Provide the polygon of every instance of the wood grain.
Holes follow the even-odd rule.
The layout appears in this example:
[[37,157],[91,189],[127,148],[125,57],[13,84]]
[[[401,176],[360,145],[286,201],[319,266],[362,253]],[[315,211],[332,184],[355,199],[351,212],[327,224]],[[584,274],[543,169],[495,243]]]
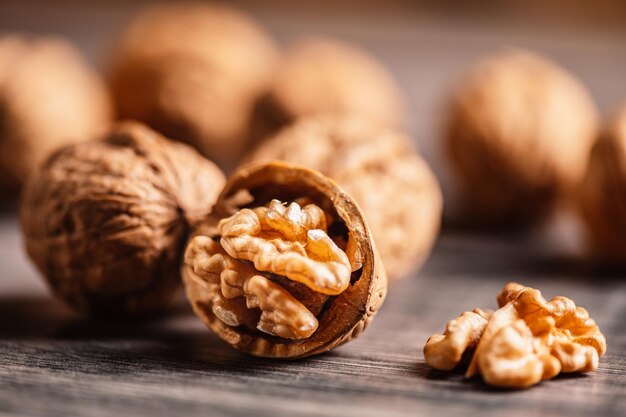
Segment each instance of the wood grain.
[[[575,260],[547,258],[542,246],[523,238],[481,237],[448,233],[443,236],[422,273],[394,285],[386,302],[370,328],[359,339],[328,354],[294,362],[257,359],[238,353],[210,334],[183,301],[171,316],[146,323],[112,323],[87,321],[76,316],[46,294],[34,272],[20,253],[18,228],[12,215],[0,220],[1,275],[0,279],[0,412],[10,415],[87,416],[131,415],[142,416],[178,415],[247,416],[311,415],[373,416],[434,415],[461,416],[531,415],[554,416],[623,416],[626,411],[626,280],[591,272]],[[478,306],[495,308],[495,296],[508,279],[539,287],[548,298],[559,293],[570,297],[589,310],[607,336],[609,349],[597,372],[589,375],[562,376],[525,391],[501,391],[490,389],[478,380],[465,380],[462,375],[433,371],[424,364],[422,349],[426,338],[463,310]]]

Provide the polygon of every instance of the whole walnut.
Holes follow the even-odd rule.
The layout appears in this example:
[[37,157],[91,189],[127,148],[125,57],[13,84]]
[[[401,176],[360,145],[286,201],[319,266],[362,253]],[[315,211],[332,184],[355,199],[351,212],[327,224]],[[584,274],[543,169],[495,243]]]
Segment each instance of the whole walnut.
[[289,49],[277,70],[271,90],[259,107],[255,136],[260,137],[270,133],[300,117],[322,113],[346,113],[358,115],[384,125],[401,128],[406,124],[406,111],[403,97],[397,84],[385,66],[374,57],[352,44],[324,38],[306,38],[294,43]]
[[54,37],[32,37],[17,35],[0,36],[0,194],[15,195],[27,177],[52,150],[68,143],[89,137],[106,128],[112,116],[111,102],[103,81],[86,63],[75,48],[65,40]]
[[130,25],[120,40],[111,65],[110,80],[115,99],[122,117],[140,120],[171,138],[191,144],[203,154],[222,164],[234,163],[245,144],[255,103],[268,89],[278,54],[272,40],[250,17],[238,10],[226,6],[202,4],[176,4],[151,7],[140,14]]
[[583,86],[570,74],[545,58],[520,50],[509,50],[482,60],[463,78],[455,93],[451,104],[445,143],[448,155],[456,172],[463,196],[466,220],[476,225],[505,228],[527,226],[549,217],[559,196],[570,189],[584,174],[590,149],[593,143],[597,122],[596,110],[591,98]]
[[587,227],[590,249],[594,256],[599,260],[615,266],[626,266],[626,243],[624,239],[626,232],[626,105],[624,105],[617,115],[604,129],[592,150],[587,172],[575,196],[581,216]]
[[172,299],[180,285],[179,269],[184,244],[192,226],[209,212],[225,181],[223,174],[217,167],[186,145],[169,141],[142,125],[132,122],[126,122],[113,127],[104,138],[67,146],[52,154],[25,188],[20,215],[27,252],[57,296],[78,310],[97,315],[145,315],[165,308]]
[[390,280],[407,275],[412,269],[416,269],[427,257],[437,236],[441,221],[442,197],[438,182],[427,164],[421,157],[410,150],[410,139],[390,128],[380,126],[361,117],[342,115],[319,115],[301,119],[266,141],[248,156],[248,160],[281,160],[313,168],[335,180],[355,199],[364,212],[375,239]]

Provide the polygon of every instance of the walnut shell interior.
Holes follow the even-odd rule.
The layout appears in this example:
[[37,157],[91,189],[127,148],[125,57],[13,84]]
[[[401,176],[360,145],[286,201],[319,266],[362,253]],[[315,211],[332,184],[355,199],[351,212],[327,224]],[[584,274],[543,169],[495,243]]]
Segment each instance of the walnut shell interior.
[[238,349],[254,355],[285,358],[296,358],[324,352],[351,339],[363,330],[383,302],[386,292],[386,276],[381,264],[369,230],[358,206],[346,193],[333,182],[316,171],[284,163],[270,162],[250,164],[238,169],[228,181],[217,201],[209,219],[197,229],[190,241],[199,236],[205,236],[216,241],[220,239],[218,223],[246,208],[263,206],[276,199],[284,202],[305,201],[321,208],[328,219],[328,234],[348,256],[352,265],[356,266],[351,275],[348,287],[337,295],[311,299],[309,290],[286,284],[285,277],[275,277],[273,281],[281,285],[304,303],[308,302],[320,325],[308,338],[292,339],[274,336],[243,325],[231,326],[213,314],[211,298],[205,282],[195,271],[187,256],[182,269],[182,273],[188,296],[196,312],[205,323],[224,340]]

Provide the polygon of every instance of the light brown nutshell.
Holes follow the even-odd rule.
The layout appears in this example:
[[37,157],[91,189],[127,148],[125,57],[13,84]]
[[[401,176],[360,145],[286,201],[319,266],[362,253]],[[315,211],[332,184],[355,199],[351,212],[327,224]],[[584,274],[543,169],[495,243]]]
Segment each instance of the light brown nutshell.
[[102,78],[89,67],[73,46],[63,39],[55,37],[33,37],[18,35],[0,36],[0,194],[15,195],[25,180],[51,151],[66,144],[93,136],[107,128],[112,116],[110,99]]
[[322,353],[348,341],[362,332],[383,302],[387,287],[386,276],[362,213],[352,198],[331,180],[316,171],[280,162],[251,163],[238,169],[229,180],[218,198],[211,215],[196,231],[187,244],[182,273],[188,296],[195,311],[211,330],[232,346],[252,355],[283,358],[296,358]]
[[499,309],[492,313],[485,313],[478,309],[471,313],[465,312],[458,318],[449,322],[444,335],[432,335],[425,345],[424,352],[426,362],[435,369],[448,370],[455,368],[468,353],[474,352],[465,376],[470,377],[480,374],[487,384],[507,388],[526,388],[562,373],[596,371],[600,358],[606,352],[606,341],[595,322],[584,308],[576,306],[572,300],[559,296],[547,302],[538,290],[515,283],[508,283],[497,297]]
[[410,149],[410,139],[390,128],[382,127],[357,116],[337,115],[319,115],[301,119],[264,142],[247,157],[251,160],[281,160],[313,168],[334,179],[355,199],[363,210],[374,235],[390,280],[403,276],[420,265],[427,257],[439,231],[442,207],[442,197],[438,182],[425,161]]
[[68,146],[54,153],[44,164],[25,189],[20,216],[27,252],[56,295],[78,310],[99,315],[145,315],[166,308],[180,285],[179,269],[185,242],[191,226],[208,213],[225,181],[223,174],[216,166],[186,145],[169,141],[143,125],[127,122],[116,125],[101,139]]
[[205,155],[222,164],[234,163],[246,141],[255,102],[268,89],[278,54],[275,46],[267,33],[243,12],[227,6],[196,3],[153,6],[142,12],[130,25],[121,38],[111,64],[110,79],[115,99],[122,117],[141,120],[171,138],[189,143]]
[[604,129],[592,150],[588,170],[580,186],[574,196],[583,220],[587,227],[589,242],[589,248],[594,257],[603,262],[622,267],[626,264],[626,243],[623,238],[626,234],[626,104]]
[[255,136],[263,136],[301,117],[324,113],[345,113],[354,114],[391,127],[404,128],[406,121],[406,109],[400,89],[386,67],[374,57],[350,43],[329,39],[311,37],[295,42],[288,50],[278,69],[270,92],[259,108],[263,124]]
[[455,92],[449,111],[445,145],[465,201],[463,214],[467,222],[477,225],[506,228],[524,226],[546,218],[551,212],[557,198],[580,180],[587,166],[588,155],[594,140],[597,122],[596,108],[588,92],[572,75],[546,58],[521,50],[509,50],[479,61],[461,81]]

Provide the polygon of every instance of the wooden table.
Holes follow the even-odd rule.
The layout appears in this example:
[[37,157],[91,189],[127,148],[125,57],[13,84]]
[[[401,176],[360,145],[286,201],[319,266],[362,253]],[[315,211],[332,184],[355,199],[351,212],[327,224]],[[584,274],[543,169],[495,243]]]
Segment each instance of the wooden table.
[[[80,319],[50,297],[22,253],[19,232],[14,216],[6,215],[0,219],[0,415],[89,416],[129,415],[136,416],[182,415],[187,416],[375,416],[433,415],[464,416],[540,415],[545,416],[626,416],[626,280],[621,276],[606,276],[585,271],[576,261],[548,257],[542,247],[523,238],[473,236],[449,232],[442,236],[422,273],[395,284],[374,323],[360,338],[327,354],[294,362],[258,359],[237,352],[212,335],[182,301],[170,317],[147,323],[103,323]],[[494,308],[496,295],[507,280],[515,280],[541,289],[547,297],[559,294],[569,296],[588,309],[608,338],[608,350],[595,374],[562,376],[525,391],[500,391],[491,389],[478,380],[465,380],[462,375],[433,371],[424,362],[422,348],[429,334],[440,332],[448,319],[475,307]]]
[[[552,246],[528,238],[484,237],[446,231],[419,277],[411,277],[393,286],[386,302],[371,327],[359,339],[328,354],[294,363],[256,359],[238,353],[210,334],[183,301],[170,317],[148,323],[95,323],[77,317],[50,296],[22,251],[15,215],[6,210],[0,217],[0,415],[90,416],[119,415],[241,416],[320,415],[357,416],[430,415],[463,416],[560,416],[626,416],[626,274],[612,276],[588,271],[577,262],[557,256]],[[626,8],[622,0],[573,0],[566,2],[531,2],[524,0],[487,2],[363,0],[340,6],[334,1],[235,0],[261,20],[279,40],[286,41],[306,33],[324,33],[359,43],[390,65],[407,96],[411,119],[409,129],[443,184],[447,209],[456,206],[438,141],[441,115],[451,86],[466,66],[483,55],[508,45],[526,47],[549,55],[577,75],[588,87],[605,115],[626,98]],[[561,377],[525,391],[495,391],[476,380],[466,381],[462,375],[432,371],[425,365],[421,349],[429,334],[442,331],[446,321],[473,307],[495,308],[495,296],[509,279],[540,288],[546,296],[566,295],[588,309],[608,338],[608,350],[595,374]],[[103,68],[112,40],[128,19],[149,1],[7,0],[0,3],[0,31],[23,31],[61,34],[73,40],[91,61]]]

